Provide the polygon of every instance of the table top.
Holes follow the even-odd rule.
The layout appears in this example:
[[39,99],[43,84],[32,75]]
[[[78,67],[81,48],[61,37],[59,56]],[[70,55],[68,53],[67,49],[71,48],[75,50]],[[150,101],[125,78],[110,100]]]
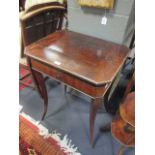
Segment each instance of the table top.
[[127,47],[103,40],[97,38],[74,32],[66,30],[62,30],[64,31],[59,31],[49,35],[46,37],[26,47],[25,52],[26,55],[34,59],[59,69],[63,71],[73,75],[89,82],[96,85],[102,85],[106,83],[112,82],[118,72],[122,66],[128,55],[129,51]]

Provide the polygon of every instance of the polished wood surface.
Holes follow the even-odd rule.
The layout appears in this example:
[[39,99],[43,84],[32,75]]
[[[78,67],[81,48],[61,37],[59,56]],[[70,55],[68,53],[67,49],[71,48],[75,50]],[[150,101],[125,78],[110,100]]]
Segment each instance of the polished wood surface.
[[[99,39],[92,37],[69,31],[60,31],[53,34],[37,42],[31,46],[27,47],[25,54],[37,60],[64,71],[91,83],[97,86],[112,82],[115,76],[127,57],[129,49],[124,46],[119,45],[112,43]],[[58,64],[55,63],[58,62]]]
[[128,94],[121,105],[120,106],[120,115],[117,115],[113,121],[112,120],[111,127],[111,132],[114,137],[115,138],[123,145],[125,145],[127,147],[134,147],[135,143],[135,92],[132,92]]
[[[113,136],[114,137],[118,140],[117,141],[123,145],[125,145],[127,147],[134,147],[135,143],[135,128],[131,126],[127,127],[129,126],[128,125],[120,116],[118,116],[112,121],[111,128],[111,132]],[[127,130],[124,129],[128,127],[128,128],[130,128],[130,132]]]
[[128,83],[126,88],[124,94],[122,101],[123,102],[127,96],[131,91],[134,87],[135,85],[135,71],[133,71],[132,76]]
[[120,105],[120,114],[122,118],[125,122],[128,122],[131,126],[135,127],[135,93],[133,92],[131,93],[129,93],[124,101],[124,103]]
[[[93,146],[94,132],[94,128],[97,111],[103,100],[104,94],[109,94],[108,91],[121,68],[125,61],[130,50],[124,46],[116,44],[99,39],[70,31],[65,30],[63,31],[59,31],[55,33],[51,34],[44,38],[37,41],[29,46],[26,47],[25,52],[26,56],[29,61],[29,65],[34,76],[36,81],[35,83],[38,84],[38,89],[41,95],[45,96],[44,100],[47,108],[47,93],[46,88],[44,83],[38,80],[42,78],[40,73],[46,74],[59,81],[64,83],[85,94],[90,96],[92,99],[90,111],[90,141]],[[45,109],[43,119],[45,115],[47,110]]]

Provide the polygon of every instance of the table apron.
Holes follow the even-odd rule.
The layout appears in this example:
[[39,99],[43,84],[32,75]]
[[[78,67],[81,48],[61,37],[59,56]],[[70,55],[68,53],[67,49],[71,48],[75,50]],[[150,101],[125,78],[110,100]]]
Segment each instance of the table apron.
[[79,91],[91,97],[92,98],[98,98],[103,97],[103,96],[107,89],[108,88],[106,84],[102,86],[96,86],[96,87],[79,78],[64,72],[58,69],[48,65],[42,63],[36,60],[32,59],[30,59],[31,67],[32,69],[48,75],[49,76],[65,84],[70,86]]

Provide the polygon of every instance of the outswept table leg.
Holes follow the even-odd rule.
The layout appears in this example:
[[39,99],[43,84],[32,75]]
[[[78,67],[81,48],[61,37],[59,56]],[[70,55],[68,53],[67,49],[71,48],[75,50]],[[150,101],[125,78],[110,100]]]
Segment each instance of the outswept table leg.
[[30,69],[31,74],[33,79],[33,81],[38,91],[38,92],[44,101],[44,111],[42,116],[42,120],[44,120],[44,118],[47,112],[48,104],[48,96],[46,87],[45,82],[43,76],[40,72],[37,71],[32,69],[30,60],[31,59],[27,58]]
[[44,79],[42,74],[34,70],[32,70],[33,76],[36,78],[33,78],[37,81],[34,83],[37,83],[38,90],[39,90],[44,101],[44,112],[42,118],[43,121],[44,119],[44,118],[47,112],[48,104],[48,98],[47,91]]
[[94,141],[94,127],[96,115],[98,109],[102,101],[102,99],[100,98],[95,98],[94,100],[93,98],[91,102],[92,106],[91,104],[90,115],[90,142],[93,147]]

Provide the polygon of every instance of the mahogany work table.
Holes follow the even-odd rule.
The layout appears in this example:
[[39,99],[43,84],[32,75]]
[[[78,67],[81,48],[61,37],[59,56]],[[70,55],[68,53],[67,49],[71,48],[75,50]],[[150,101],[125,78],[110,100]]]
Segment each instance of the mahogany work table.
[[43,73],[83,93],[91,97],[92,98],[92,102],[90,110],[90,143],[93,144],[94,130],[94,126],[96,114],[99,107],[104,98],[105,108],[107,103],[106,104],[107,95],[116,76],[123,65],[128,55],[129,51],[127,47],[110,42],[99,39],[74,32],[65,30],[63,31],[59,31],[49,35],[46,37],[26,47],[25,52],[32,75],[35,84],[41,97],[43,98],[44,102],[44,113],[42,119],[44,119],[47,111],[48,103],[48,99],[47,92],[44,81],[42,73]]

